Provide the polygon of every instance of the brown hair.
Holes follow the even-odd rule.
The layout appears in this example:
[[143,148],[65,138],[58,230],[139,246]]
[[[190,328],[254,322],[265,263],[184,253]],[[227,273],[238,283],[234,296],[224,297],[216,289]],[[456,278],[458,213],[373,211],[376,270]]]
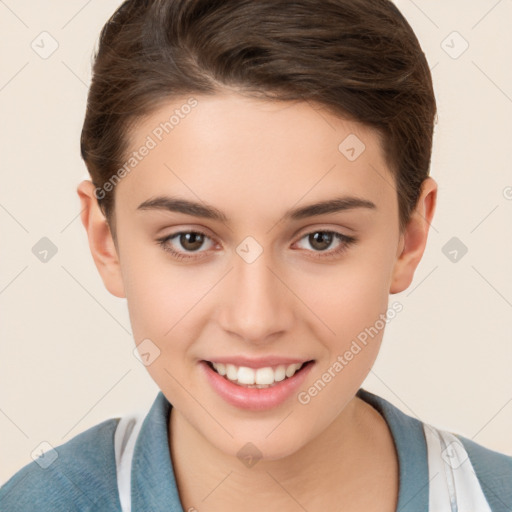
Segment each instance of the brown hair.
[[247,96],[282,101],[315,101],[341,117],[363,123],[375,129],[380,136],[387,162],[394,175],[398,194],[400,229],[405,226],[420,194],[422,183],[429,173],[436,105],[429,66],[411,27],[390,0],[185,0],[127,0],[115,12],[102,29],[94,58],[93,73],[81,137],[81,153],[95,186],[103,192],[95,195],[115,236],[114,217],[114,189],[104,186],[125,162],[129,146],[130,131],[136,123],[170,100],[192,94],[211,95],[233,89]]

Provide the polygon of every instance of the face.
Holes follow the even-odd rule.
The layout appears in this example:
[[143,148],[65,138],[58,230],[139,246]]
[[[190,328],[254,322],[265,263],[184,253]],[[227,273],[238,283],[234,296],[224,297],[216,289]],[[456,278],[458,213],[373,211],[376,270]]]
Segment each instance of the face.
[[[178,413],[212,445],[233,456],[250,441],[269,459],[290,455],[323,433],[354,397],[378,355],[396,263],[403,247],[398,227],[398,196],[377,135],[372,129],[338,118],[314,104],[267,102],[230,94],[209,97],[197,96],[194,108],[182,108],[188,98],[170,103],[137,125],[131,138],[132,149],[151,147],[116,187],[116,227],[121,276],[136,344],[142,343],[151,376]],[[204,362],[246,362],[246,368],[273,367],[273,381],[280,377],[276,366],[311,361],[292,377],[266,389],[248,388],[227,382]],[[160,126],[176,109],[186,112],[167,134]],[[337,200],[335,206],[312,208],[308,206]],[[199,203],[195,209],[184,209],[185,201]]]

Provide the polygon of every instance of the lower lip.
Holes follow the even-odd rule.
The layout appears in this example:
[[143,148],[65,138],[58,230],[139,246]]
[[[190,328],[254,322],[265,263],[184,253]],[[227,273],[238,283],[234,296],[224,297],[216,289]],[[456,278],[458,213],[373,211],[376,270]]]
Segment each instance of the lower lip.
[[203,370],[211,386],[225,401],[234,406],[243,409],[257,411],[266,410],[280,405],[292,396],[301,386],[314,365],[314,362],[310,362],[291,377],[279,382],[268,388],[249,388],[240,386],[230,381],[216,372],[204,361],[200,361],[200,366]]

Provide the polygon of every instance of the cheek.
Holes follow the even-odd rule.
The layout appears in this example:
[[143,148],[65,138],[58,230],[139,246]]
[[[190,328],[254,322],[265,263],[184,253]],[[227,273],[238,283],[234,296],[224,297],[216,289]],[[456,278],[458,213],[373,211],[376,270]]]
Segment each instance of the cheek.
[[[371,369],[378,354],[385,329],[389,295],[389,282],[394,260],[392,248],[376,244],[376,248],[358,252],[356,257],[346,259],[338,265],[334,265],[325,273],[316,275],[314,280],[309,279],[303,283],[302,292],[311,308],[328,328],[320,327],[315,336],[322,345],[326,356],[318,369],[318,389],[322,389],[325,383],[326,392],[321,392],[322,398],[315,402],[317,407],[332,400],[339,404],[343,403],[343,397],[347,398],[357,391]],[[317,392],[316,388],[311,390],[313,396]],[[333,417],[337,412],[332,411]]]
[[350,337],[357,335],[358,331],[373,324],[387,308],[389,293],[389,285],[393,261],[392,257],[375,251],[374,253],[358,254],[315,275],[314,279],[309,277],[296,285],[302,289],[302,294],[311,308],[335,333],[336,340],[346,340]]
[[317,276],[316,284],[310,283],[307,297],[315,303],[315,311],[332,333],[323,328],[316,333],[318,341],[324,346],[326,357],[322,359],[313,379],[297,398],[300,404],[305,405],[305,412],[310,428],[319,430],[323,428],[335,418],[360,387],[370,371],[378,355],[386,324],[386,312],[388,308],[388,285],[392,259],[377,253],[359,257],[349,264],[334,267],[329,276]]
[[[198,272],[191,266],[180,266],[168,260],[166,254],[161,254],[153,248],[149,249],[132,247],[131,252],[126,252],[126,258],[122,261],[125,290],[134,339],[137,344],[143,339],[148,338],[154,341],[163,352],[172,347],[173,352],[183,349],[179,342],[193,337],[189,320],[194,316],[194,310],[203,296],[207,294],[213,281],[203,274],[198,279]],[[188,336],[180,335],[186,327]]]
[[151,377],[168,398],[172,398],[173,403],[183,392],[180,383],[188,382],[189,376],[194,364],[189,355],[194,340],[198,339],[203,325],[199,316],[202,304],[201,299],[212,287],[209,279],[195,277],[191,268],[179,267],[170,264],[148,265],[140,261],[138,266],[134,260],[129,275],[129,285],[126,295],[129,313],[135,344],[146,343],[140,347],[147,347],[148,342],[143,340],[151,340],[149,345],[157,356],[146,368]]
[[173,338],[180,329],[182,324],[187,324],[187,316],[193,315],[195,306],[211,287],[207,279],[197,279],[191,269],[173,268],[168,265],[161,268],[161,272],[157,267],[141,266],[137,271],[130,274],[130,284],[128,292],[126,293],[130,315],[134,331],[138,331],[139,335],[148,336],[150,332],[155,337],[164,341]]

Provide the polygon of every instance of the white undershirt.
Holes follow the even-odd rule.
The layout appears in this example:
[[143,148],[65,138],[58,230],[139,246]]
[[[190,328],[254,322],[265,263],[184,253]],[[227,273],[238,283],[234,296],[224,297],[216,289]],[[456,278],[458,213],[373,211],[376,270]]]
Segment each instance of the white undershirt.
[[486,499],[468,455],[461,441],[451,433],[437,429],[427,424],[423,424],[427,445],[427,451],[429,471],[429,512],[492,512]]
[[131,512],[131,476],[133,455],[136,441],[147,412],[143,412],[139,412],[128,415],[121,418],[117,426],[115,433],[114,442],[116,466],[118,491],[122,510],[124,512]]

